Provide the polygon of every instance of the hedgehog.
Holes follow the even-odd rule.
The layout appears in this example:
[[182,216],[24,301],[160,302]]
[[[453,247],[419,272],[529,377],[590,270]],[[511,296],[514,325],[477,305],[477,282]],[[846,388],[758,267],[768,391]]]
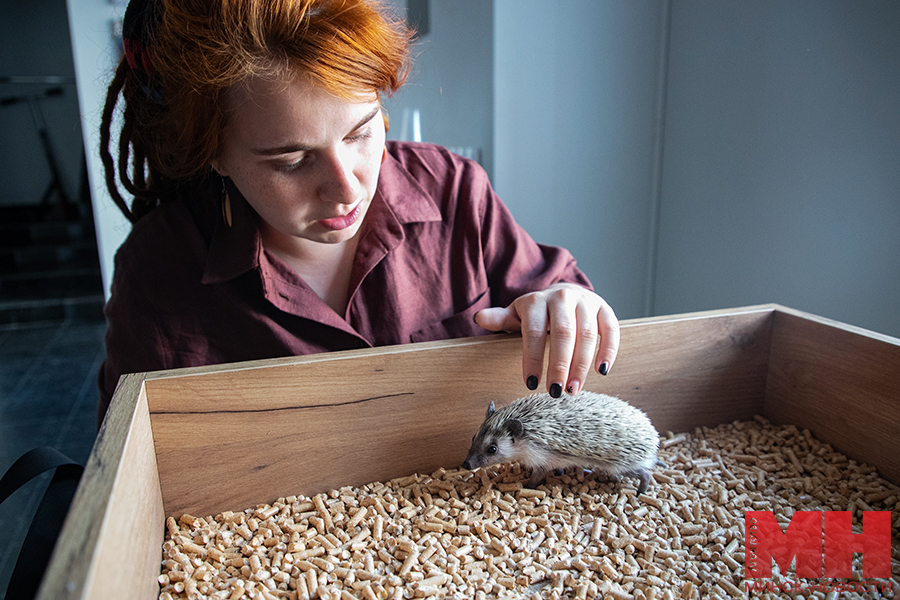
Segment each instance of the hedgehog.
[[659,434],[645,413],[617,397],[586,391],[556,399],[545,393],[520,398],[496,411],[493,401],[489,405],[484,421],[475,435],[463,468],[471,470],[499,463],[516,461],[533,471],[527,486],[534,489],[543,482],[549,471],[575,467],[601,471],[612,478],[633,477],[639,478],[638,495],[647,491],[652,470],[658,463]]

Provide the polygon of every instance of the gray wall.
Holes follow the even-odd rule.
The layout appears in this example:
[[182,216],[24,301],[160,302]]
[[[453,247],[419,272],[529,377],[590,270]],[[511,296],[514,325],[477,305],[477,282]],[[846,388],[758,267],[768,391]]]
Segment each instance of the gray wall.
[[641,316],[648,292],[649,260],[658,160],[662,68],[665,16],[661,3],[654,0],[572,1],[549,4],[539,0],[498,0],[495,4],[495,187],[519,221],[537,241],[569,248],[600,294],[613,306],[620,318]]
[[774,301],[900,337],[900,35],[900,3],[889,1],[763,1],[728,3],[712,1],[674,2],[673,13],[655,310],[662,313]]
[[[752,2],[616,0],[554,3],[552,12],[541,2],[495,0],[495,181],[497,189],[536,239],[567,246],[621,318],[776,302],[900,337],[900,42],[900,3],[884,0],[861,3],[854,1],[756,0]],[[656,138],[654,127],[664,123],[664,137]],[[660,28],[671,16],[671,29]]]
[[[66,0],[0,0],[0,78],[15,77],[14,83],[0,82],[0,98],[40,96],[37,103],[48,133],[51,148],[59,169],[63,188],[72,201],[77,200],[81,185],[83,153],[72,54],[70,49],[68,22],[66,18]],[[51,180],[51,173],[29,102],[17,102],[0,107],[0,205],[31,205],[39,203]],[[47,89],[62,87],[62,95],[44,96]],[[55,81],[47,83],[38,80],[50,77]]]

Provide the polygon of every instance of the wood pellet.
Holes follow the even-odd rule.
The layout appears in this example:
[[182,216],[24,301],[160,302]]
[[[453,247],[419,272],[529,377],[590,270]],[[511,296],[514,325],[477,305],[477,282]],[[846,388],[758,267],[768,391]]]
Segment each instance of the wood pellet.
[[[795,426],[774,426],[761,416],[753,420],[663,436],[659,455],[665,466],[656,469],[649,492],[637,498],[631,480],[615,482],[582,470],[551,476],[537,490],[522,487],[530,474],[513,464],[479,471],[441,470],[353,488],[345,487],[311,497],[293,496],[237,512],[228,511],[215,516],[168,518],[160,579],[160,600],[179,598],[321,600],[435,598],[486,598],[660,600],[748,597],[744,576],[744,510],[769,510],[785,527],[795,510],[848,510],[854,512],[854,530],[860,531],[862,510],[892,511],[892,578],[865,592],[753,593],[752,598],[889,598],[900,592],[900,488],[878,477],[876,469],[847,458]],[[773,582],[798,582],[791,572],[783,576],[773,564]],[[854,578],[859,581],[861,567],[858,553],[854,559]]]

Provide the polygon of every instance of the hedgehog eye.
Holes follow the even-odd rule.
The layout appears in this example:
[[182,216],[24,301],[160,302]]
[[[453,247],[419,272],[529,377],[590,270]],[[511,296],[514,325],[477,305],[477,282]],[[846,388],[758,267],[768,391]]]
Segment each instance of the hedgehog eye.
[[487,447],[486,452],[487,454],[491,455],[496,454],[497,450],[498,450],[496,445],[491,445]]

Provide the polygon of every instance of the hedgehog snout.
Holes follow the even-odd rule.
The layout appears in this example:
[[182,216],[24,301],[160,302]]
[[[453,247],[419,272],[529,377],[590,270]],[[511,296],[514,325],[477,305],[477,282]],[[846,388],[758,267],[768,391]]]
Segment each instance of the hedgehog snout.
[[486,466],[487,460],[484,454],[476,452],[471,452],[462,465],[464,469],[469,470],[475,470],[483,466]]

